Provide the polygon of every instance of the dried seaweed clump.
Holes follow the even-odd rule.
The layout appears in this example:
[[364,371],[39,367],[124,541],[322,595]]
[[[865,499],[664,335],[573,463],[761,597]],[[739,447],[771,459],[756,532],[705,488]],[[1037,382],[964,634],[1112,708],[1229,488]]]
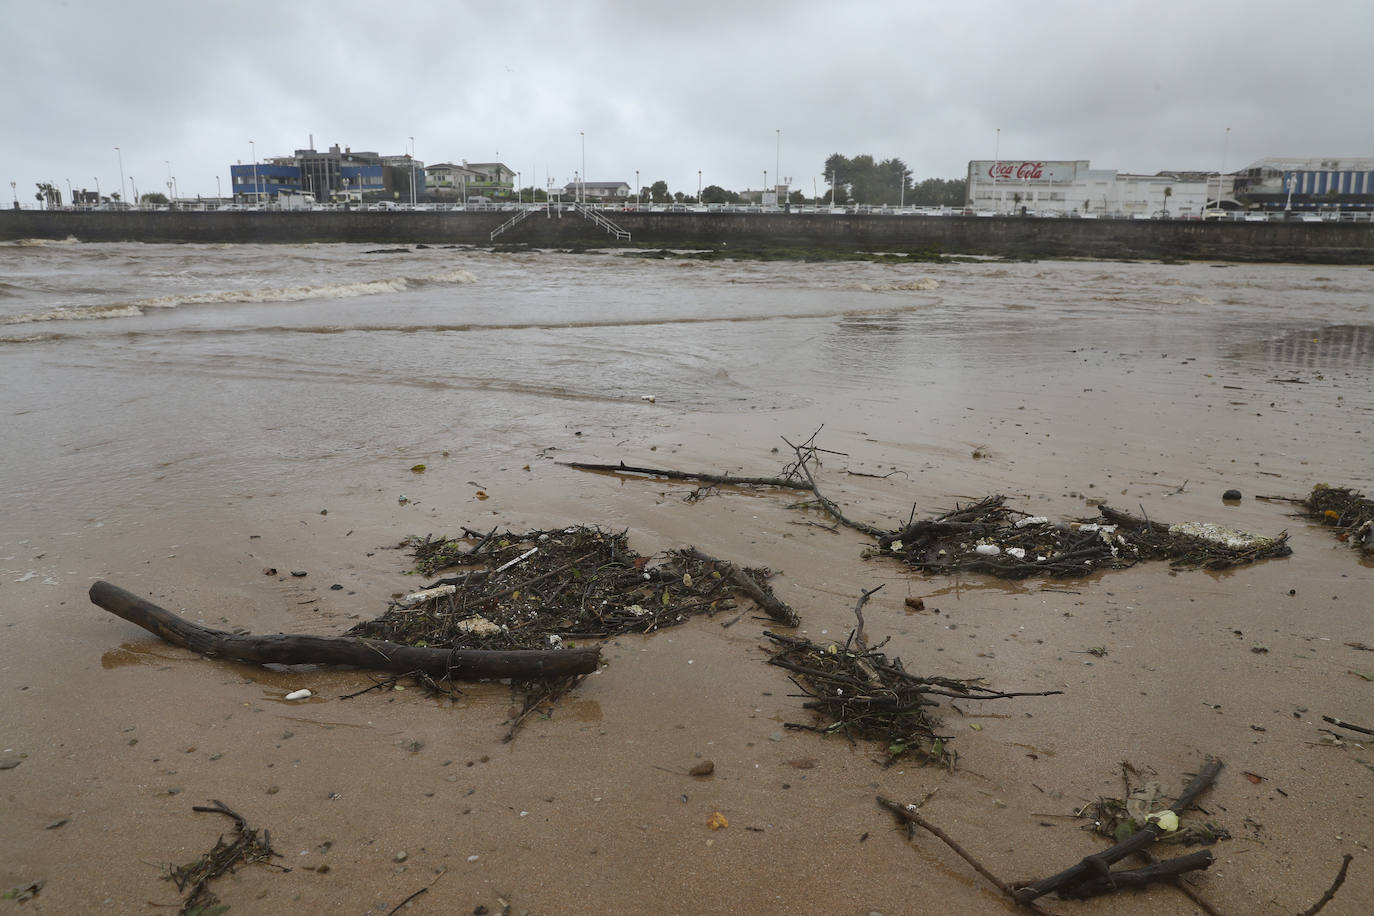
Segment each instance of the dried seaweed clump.
[[[1159,781],[1150,781],[1131,789],[1125,799],[1101,797],[1079,811],[1079,815],[1091,816],[1093,820],[1089,827],[1092,831],[1119,844],[1145,827],[1149,816],[1168,808]],[[1162,833],[1157,841],[1187,846],[1215,844],[1218,840],[1230,839],[1231,835],[1224,827],[1190,816],[1182,816],[1176,830]]]
[[1343,487],[1337,488],[1318,483],[1300,504],[1304,507],[1306,515],[1334,529],[1339,539],[1346,542],[1366,556],[1374,555],[1374,501],[1352,489]]
[[803,707],[816,711],[823,725],[786,723],[789,729],[881,742],[885,750],[885,767],[903,758],[953,767],[958,756],[947,744],[951,737],[935,733],[942,721],[929,710],[937,705],[936,696],[974,700],[1061,693],[998,693],[975,682],[941,677],[919,677],[906,672],[900,659],[887,657],[879,651],[835,644],[820,645],[805,639],[765,631],[765,635],[778,646],[767,661],[790,672],[791,679],[808,698]]
[[217,906],[219,900],[209,887],[209,882],[225,874],[234,872],[238,866],[268,861],[279,854],[272,849],[270,835],[266,829],[260,831],[248,827],[245,818],[215,799],[212,806],[194,806],[192,810],[197,812],[222,814],[233,819],[235,827],[233,838],[227,843],[223,835],[218,838],[214,847],[194,861],[185,865],[171,866],[165,878],[174,882],[180,892],[191,888],[179,912],[184,916],[206,916],[227,911],[229,906]]
[[869,555],[891,555],[927,573],[979,572],[1013,580],[1037,575],[1058,578],[1081,577],[1103,569],[1121,569],[1149,560],[1168,560],[1174,569],[1221,569],[1290,554],[1286,532],[1274,537],[1256,536],[1203,522],[1174,525],[1099,506],[1099,518],[1059,522],[1006,507],[1004,497],[996,494],[931,519],[918,520],[879,539],[879,549]]
[[[674,551],[658,564],[630,549],[625,532],[607,532],[595,527],[576,526],[560,529],[475,536],[476,546],[467,547],[461,539],[411,539],[419,572],[445,567],[458,567],[460,571],[410,595],[399,597],[382,616],[353,627],[348,634],[382,639],[408,645],[479,649],[547,649],[560,647],[565,639],[602,639],[629,632],[645,633],[682,623],[693,615],[734,608],[735,585],[711,563]],[[762,586],[770,572],[750,569],[746,572]]]

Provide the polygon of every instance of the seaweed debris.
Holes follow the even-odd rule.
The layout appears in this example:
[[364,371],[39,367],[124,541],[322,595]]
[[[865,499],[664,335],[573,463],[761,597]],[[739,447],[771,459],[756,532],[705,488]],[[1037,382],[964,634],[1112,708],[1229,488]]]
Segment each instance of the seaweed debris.
[[1366,556],[1374,555],[1374,501],[1351,488],[1341,487],[1331,487],[1318,483],[1307,497],[1299,502],[1306,516],[1334,529],[1337,537]]
[[[646,633],[683,623],[692,616],[733,609],[737,586],[716,564],[682,551],[671,551],[658,564],[630,549],[626,532],[608,532],[595,527],[575,526],[567,528],[481,536],[475,547],[465,547],[462,539],[410,539],[419,572],[458,567],[461,571],[409,595],[399,597],[381,617],[354,626],[348,634],[384,639],[402,644],[481,649],[556,649],[569,639],[604,639],[627,633]],[[762,568],[743,570],[764,592],[770,571]]]
[[[1157,781],[1149,781],[1129,789],[1124,799],[1103,796],[1078,811],[1078,816],[1087,816],[1093,818],[1087,829],[1115,842],[1122,842],[1143,828],[1151,816],[1167,807],[1163,799],[1162,785]],[[1225,828],[1210,822],[1189,817],[1180,817],[1177,828],[1162,835],[1158,841],[1188,846],[1213,844],[1220,840],[1231,839],[1231,834]]]
[[237,866],[269,861],[273,856],[280,857],[272,848],[269,832],[249,828],[244,818],[217,799],[212,806],[192,806],[195,812],[224,814],[235,822],[234,838],[228,843],[222,834],[212,849],[193,862],[180,866],[171,866],[165,878],[174,882],[179,891],[191,890],[184,900],[180,913],[184,916],[207,916],[212,913],[223,913],[228,907],[218,908],[218,898],[209,888],[209,882],[235,870]]
[[1057,523],[1044,516],[1035,516],[1006,506],[1004,496],[993,495],[929,519],[917,520],[878,538],[878,549],[867,554],[891,556],[927,573],[979,572],[1013,580],[1038,575],[1056,578],[1082,577],[1102,569],[1122,569],[1142,561],[1167,560],[1174,569],[1224,569],[1290,553],[1286,531],[1274,537],[1257,536],[1207,523],[1191,522],[1173,525],[1100,505],[1098,517]]
[[[772,572],[765,568],[743,568],[689,549],[669,552],[656,563],[630,549],[626,532],[610,532],[594,527],[574,526],[566,528],[503,534],[465,531],[466,538],[410,538],[405,545],[412,548],[418,572],[429,573],[457,567],[457,571],[414,593],[398,597],[383,615],[350,628],[349,635],[377,638],[406,645],[474,649],[560,649],[578,640],[601,640],[628,633],[646,633],[684,623],[688,618],[735,609],[735,597],[741,592],[783,623],[796,625],[796,612],[773,596],[766,582]],[[524,691],[520,712],[512,720],[505,740],[510,740],[524,720],[552,704],[580,680],[579,675],[515,687]],[[421,684],[440,691],[441,686],[421,678]]]
[[885,751],[884,767],[904,758],[922,763],[943,765],[953,769],[958,754],[947,746],[952,736],[937,734],[942,721],[930,710],[939,704],[935,697],[982,700],[1024,696],[1056,695],[1063,692],[999,693],[973,680],[959,680],[942,677],[920,677],[907,672],[899,658],[888,659],[882,652],[864,647],[852,637],[843,647],[837,644],[820,645],[806,639],[765,631],[764,635],[776,645],[767,663],[783,668],[808,699],[803,706],[816,712],[823,724],[786,723],[785,728],[858,739],[881,742]]

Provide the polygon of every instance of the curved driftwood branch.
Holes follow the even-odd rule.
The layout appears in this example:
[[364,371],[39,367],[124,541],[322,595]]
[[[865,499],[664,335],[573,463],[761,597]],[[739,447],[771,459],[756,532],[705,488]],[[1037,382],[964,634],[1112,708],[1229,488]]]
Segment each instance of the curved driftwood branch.
[[785,625],[795,627],[800,624],[800,618],[794,609],[759,585],[745,570],[728,561],[722,560],[705,553],[694,547],[689,547],[682,552],[695,559],[712,564],[727,578],[737,586],[767,613],[773,619]]
[[814,489],[812,484],[799,479],[788,477],[760,477],[740,476],[702,472],[685,472],[669,469],[629,466],[622,461],[616,464],[573,462],[559,462],[563,465],[574,469],[639,477],[653,477],[682,481],[699,480],[707,483],[742,486],[760,486],[804,490]]
[[552,650],[463,650],[409,646],[358,637],[337,637],[281,634],[265,635],[237,634],[205,627],[187,620],[124,589],[102,580],[94,583],[89,592],[92,603],[151,632],[167,642],[207,656],[263,664],[311,664],[342,665],[400,673],[422,671],[432,677],[460,680],[508,678],[531,680],[586,674],[597,670],[600,648]]

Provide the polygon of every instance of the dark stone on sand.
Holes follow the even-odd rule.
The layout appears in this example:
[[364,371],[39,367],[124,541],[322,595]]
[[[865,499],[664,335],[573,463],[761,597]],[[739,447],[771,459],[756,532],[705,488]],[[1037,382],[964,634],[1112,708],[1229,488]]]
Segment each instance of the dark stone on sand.
[[1242,498],[1242,494],[1240,490],[1236,489],[1227,489],[1222,496],[1223,501],[1240,501]]

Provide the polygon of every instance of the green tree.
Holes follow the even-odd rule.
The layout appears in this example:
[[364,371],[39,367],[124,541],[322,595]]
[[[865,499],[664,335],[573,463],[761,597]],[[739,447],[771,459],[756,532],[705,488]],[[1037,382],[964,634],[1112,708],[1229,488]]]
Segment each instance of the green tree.
[[900,159],[895,158],[878,161],[870,154],[860,154],[850,159],[836,152],[826,159],[824,166],[827,183],[832,185],[830,200],[842,203],[850,201],[868,205],[895,205],[902,201],[904,188],[910,188],[907,165]]
[[144,204],[163,205],[167,205],[169,202],[168,198],[162,192],[149,192],[140,196],[140,203]]
[[702,202],[709,204],[723,204],[731,202],[730,197],[735,192],[730,192],[717,185],[711,185],[704,188],[701,194]]
[[649,197],[652,202],[670,202],[672,198],[669,192],[666,181],[660,180],[653,183],[649,190]]

